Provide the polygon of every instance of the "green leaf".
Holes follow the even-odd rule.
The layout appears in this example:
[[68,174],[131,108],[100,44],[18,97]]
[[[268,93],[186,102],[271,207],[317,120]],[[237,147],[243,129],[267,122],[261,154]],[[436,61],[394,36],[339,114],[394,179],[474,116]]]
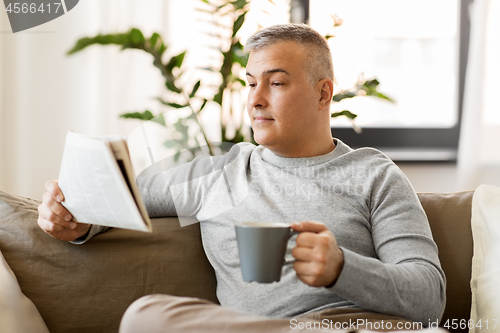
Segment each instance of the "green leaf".
[[129,34],[130,40],[134,45],[138,45],[144,43],[145,39],[142,32],[138,29],[134,28],[132,28]]
[[366,96],[369,96],[378,98],[386,100],[393,102],[396,102],[393,99],[375,90],[368,90],[370,91],[366,91]]
[[231,3],[235,10],[242,9],[246,6],[249,2],[245,0],[237,0],[232,2]]
[[183,52],[177,56],[174,58],[176,58],[176,62],[174,66],[174,68],[176,67],[180,68],[181,67],[185,57],[186,51]]
[[161,38],[159,34],[157,33],[153,33],[153,34],[150,39],[149,42],[151,49],[154,49],[159,38],[161,41]]
[[388,96],[382,93],[378,92],[377,92],[376,96],[372,95],[372,96],[382,99],[389,101],[394,103],[395,101],[395,100]]
[[188,105],[182,105],[175,103],[167,103],[168,106],[178,109],[186,107]]
[[348,91],[349,92],[339,93],[334,95],[332,99],[335,102],[339,102],[344,99],[356,97],[357,95],[356,93]]
[[167,46],[166,45],[162,43],[158,51],[158,52],[160,56],[167,50]]
[[193,88],[191,93],[189,95],[190,98],[193,98],[200,87],[201,83],[200,79],[199,81],[197,81]]
[[222,102],[223,90],[219,89],[218,93],[214,96],[213,101],[219,104],[220,105],[222,105]]
[[175,56],[173,56],[170,60],[166,67],[170,72],[176,67],[179,68],[181,67],[185,57],[186,51],[185,51]]
[[121,118],[138,119],[147,121],[153,119],[154,117],[152,113],[148,110],[145,111],[141,113],[139,112],[127,113],[120,115]]
[[80,51],[90,46],[95,44],[104,45],[119,45],[123,47],[129,44],[128,33],[122,33],[118,34],[99,35],[92,37],[86,37],[79,39],[73,47],[73,48],[68,51],[66,55],[71,55]]
[[331,39],[329,38],[333,38],[336,36],[334,35],[326,35],[324,36],[326,40]]
[[240,78],[236,78],[235,81],[240,83],[243,87],[246,87],[246,81]]
[[70,55],[80,51],[90,46],[95,44],[106,45],[117,45],[122,46],[122,50],[127,48],[144,49],[144,45],[145,39],[142,32],[136,28],[132,28],[131,30],[125,33],[111,34],[107,34],[103,35],[99,34],[93,37],[85,37],[78,40],[71,50],[67,51],[67,55]]
[[156,98],[159,102],[165,105],[178,109],[183,108],[189,106],[187,105],[183,105],[176,103],[168,102],[160,98]]
[[163,146],[167,148],[168,149],[170,149],[175,147],[179,145],[179,141],[177,140],[168,140],[164,142],[163,141]]
[[174,161],[177,162],[178,162],[179,159],[181,155],[181,151],[177,151],[175,155],[174,156]]
[[221,5],[216,8],[216,11],[218,11],[223,8],[227,6],[229,3],[230,2],[226,3],[225,3]]
[[181,133],[184,142],[187,142],[188,140],[188,126],[187,126],[183,123],[183,119],[179,119],[175,124],[174,122],[174,127],[177,132]]
[[162,114],[150,120],[153,122],[155,122],[163,126],[166,126],[166,124],[164,116]]
[[183,92],[174,84],[173,79],[167,79],[166,83],[166,87],[171,91],[178,93],[179,93]]
[[141,113],[139,112],[127,113],[120,115],[121,118],[132,119],[137,119],[145,121],[152,121],[164,126],[166,126],[166,124],[165,119],[163,115],[154,116],[149,110],[147,110]]
[[393,99],[380,92],[377,90],[380,83],[377,79],[373,79],[371,80],[366,80],[366,81],[362,83],[357,85],[357,88],[365,92],[366,96],[370,96],[386,100],[393,102],[395,102]]
[[[239,16],[234,23],[233,27],[232,38],[235,37],[235,36],[243,24],[245,20],[245,15],[246,17],[247,12],[245,12]],[[245,1],[244,1],[245,3],[247,2]],[[236,2],[238,2],[237,0]]]
[[247,61],[247,55],[243,52],[244,48],[242,44],[238,41],[231,46],[232,56],[231,62],[240,64],[243,68],[246,67]]
[[377,79],[374,79],[370,80],[366,80],[362,85],[370,89],[377,89],[377,87],[380,83]]
[[344,116],[352,120],[353,118],[354,120],[357,116],[356,114],[352,113],[353,112],[346,110],[342,110],[344,111],[335,112],[331,114],[332,119],[333,118],[341,116]]
[[204,101],[201,106],[198,112],[199,113],[203,110],[206,105],[208,101],[207,99],[204,99]]

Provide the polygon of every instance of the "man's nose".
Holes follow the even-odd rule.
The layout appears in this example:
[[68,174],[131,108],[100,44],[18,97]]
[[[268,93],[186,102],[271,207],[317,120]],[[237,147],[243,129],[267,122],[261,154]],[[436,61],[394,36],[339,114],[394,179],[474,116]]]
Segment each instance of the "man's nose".
[[250,93],[249,100],[250,106],[253,108],[262,108],[267,106],[267,94],[264,88],[261,85],[256,87]]

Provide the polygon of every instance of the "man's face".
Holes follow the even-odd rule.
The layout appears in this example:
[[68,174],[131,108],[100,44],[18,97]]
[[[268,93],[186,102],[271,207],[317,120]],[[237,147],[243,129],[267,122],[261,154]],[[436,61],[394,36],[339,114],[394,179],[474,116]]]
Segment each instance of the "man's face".
[[299,157],[310,144],[314,143],[315,137],[322,126],[324,119],[319,111],[320,90],[310,85],[306,68],[307,57],[301,46],[294,42],[287,42],[278,43],[250,53],[247,68],[247,78],[250,87],[247,108],[254,134],[255,141],[279,155],[286,157]]

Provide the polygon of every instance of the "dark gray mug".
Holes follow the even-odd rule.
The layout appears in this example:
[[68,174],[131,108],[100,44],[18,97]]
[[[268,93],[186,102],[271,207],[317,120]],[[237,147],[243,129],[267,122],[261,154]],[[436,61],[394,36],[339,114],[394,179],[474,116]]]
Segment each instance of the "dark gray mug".
[[[244,281],[249,282],[271,283],[280,280],[282,268],[285,263],[285,256],[288,241],[292,235],[296,234],[289,225],[284,223],[250,222],[238,223],[235,227],[242,273]],[[292,261],[286,263],[292,263]]]

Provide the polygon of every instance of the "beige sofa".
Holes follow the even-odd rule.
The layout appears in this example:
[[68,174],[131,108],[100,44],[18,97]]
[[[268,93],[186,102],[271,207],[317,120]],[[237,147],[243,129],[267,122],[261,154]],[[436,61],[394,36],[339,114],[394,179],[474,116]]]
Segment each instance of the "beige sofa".
[[[51,333],[68,332],[77,333],[116,332],[122,315],[128,305],[141,296],[154,293],[164,293],[183,296],[194,296],[217,302],[215,291],[216,282],[213,270],[206,258],[201,243],[199,224],[181,228],[176,218],[153,219],[153,234],[114,229],[95,237],[85,245],[79,246],[54,239],[43,233],[36,224],[38,201],[10,195],[0,191],[0,250],[16,276],[23,292],[35,304]],[[470,224],[472,191],[447,194],[420,193],[419,197],[428,216],[433,235],[438,246],[442,265],[447,277],[447,303],[442,323],[449,319],[469,319],[471,300],[470,278],[473,244]]]

